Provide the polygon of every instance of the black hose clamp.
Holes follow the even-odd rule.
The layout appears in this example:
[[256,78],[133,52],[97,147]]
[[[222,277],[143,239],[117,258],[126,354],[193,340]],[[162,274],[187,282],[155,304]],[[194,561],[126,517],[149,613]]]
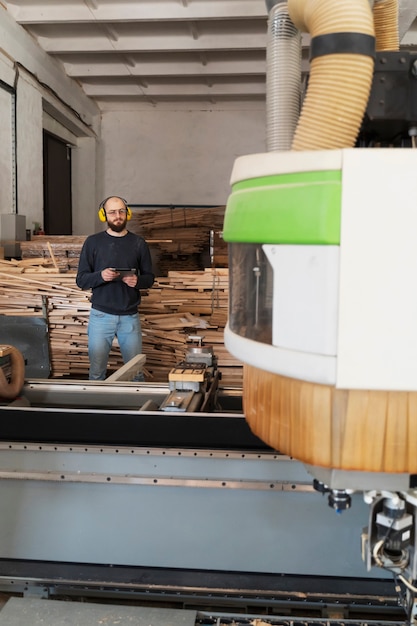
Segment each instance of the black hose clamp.
[[323,56],[337,54],[356,54],[368,56],[374,59],[376,55],[375,48],[375,44],[376,40],[374,36],[362,33],[348,32],[339,32],[330,34],[320,35],[312,38],[310,46],[310,61],[318,57]]

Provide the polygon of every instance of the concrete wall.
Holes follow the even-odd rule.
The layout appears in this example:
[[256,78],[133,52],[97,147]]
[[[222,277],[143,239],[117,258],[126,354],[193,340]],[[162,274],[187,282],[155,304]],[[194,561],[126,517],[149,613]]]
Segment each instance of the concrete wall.
[[97,140],[93,137],[78,138],[76,146],[72,150],[72,198],[73,220],[72,225],[73,231],[73,235],[80,235],[89,234],[98,230],[97,209],[99,202],[100,192],[96,189],[99,183],[96,174],[97,148]]
[[13,144],[12,125],[12,118],[14,110],[13,96],[9,91],[4,88],[0,88],[0,117],[1,121],[0,130],[0,213],[9,213],[13,212],[13,199],[14,173],[12,169],[12,148]]
[[225,204],[230,191],[229,180],[235,158],[243,154],[265,151],[265,109],[263,104],[248,106],[226,104],[207,109],[195,107],[138,107],[106,109],[102,112],[101,140],[99,158],[103,198],[113,193],[123,196],[132,204],[191,204],[220,205]]
[[20,215],[26,216],[26,228],[33,230],[34,222],[43,223],[43,154],[42,117],[42,97],[35,85],[21,78],[17,83],[16,98],[16,128],[17,142],[16,151],[18,167],[17,172],[17,210]]

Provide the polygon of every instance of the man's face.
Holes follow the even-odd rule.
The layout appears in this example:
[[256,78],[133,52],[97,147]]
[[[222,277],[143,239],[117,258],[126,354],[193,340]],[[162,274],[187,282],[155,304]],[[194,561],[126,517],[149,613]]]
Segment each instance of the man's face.
[[111,198],[106,202],[105,209],[106,217],[108,226],[112,231],[117,232],[121,232],[126,228],[127,220],[127,213],[125,205],[121,199],[114,197],[116,198]]

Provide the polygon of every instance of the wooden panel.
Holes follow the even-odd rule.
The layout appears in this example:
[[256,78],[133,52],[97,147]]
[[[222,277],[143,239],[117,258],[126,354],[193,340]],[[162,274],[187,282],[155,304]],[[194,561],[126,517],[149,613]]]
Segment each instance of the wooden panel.
[[417,474],[417,440],[415,436],[416,424],[417,392],[350,390],[340,390],[333,387],[288,378],[245,365],[243,404],[245,415],[255,435],[276,450],[312,465],[349,471],[353,470],[371,472],[402,473]]

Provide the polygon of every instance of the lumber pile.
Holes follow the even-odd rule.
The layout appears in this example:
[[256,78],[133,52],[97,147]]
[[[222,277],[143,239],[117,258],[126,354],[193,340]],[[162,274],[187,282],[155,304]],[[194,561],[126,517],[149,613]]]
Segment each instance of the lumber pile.
[[[133,209],[129,229],[136,233],[141,235],[149,242],[154,241],[152,245],[158,253],[158,259],[159,275],[166,276],[170,270],[190,271],[201,270],[208,266],[227,266],[227,251],[224,242],[217,236],[223,227],[225,206],[217,207],[173,207],[161,209]],[[221,252],[222,258],[219,264],[211,262],[218,255],[213,253],[214,244]]]
[[[140,310],[143,336],[143,351],[146,356],[145,374],[147,381],[166,382],[170,370],[184,358],[189,344],[188,339],[190,335],[204,336],[204,345],[213,345],[222,376],[222,386],[242,387],[242,364],[229,354],[224,346],[223,333],[227,318],[228,296],[228,269],[207,269],[195,272],[170,272],[168,277],[158,278],[152,288],[143,294]],[[52,378],[88,378],[87,326],[90,308],[89,292],[81,291],[75,284],[76,271],[59,271],[56,260],[38,258],[33,261],[0,261],[0,315],[10,315],[47,316],[50,342],[51,372]],[[124,365],[116,341],[109,358],[109,374]]]
[[5,271],[11,274],[19,274],[24,272],[37,273],[47,273],[56,271],[53,260],[52,258],[46,259],[42,257],[31,259],[14,259],[10,260],[0,259],[0,271]]
[[[88,377],[88,362],[86,328],[90,307],[88,293],[82,291],[75,285],[75,272],[62,273],[53,266],[43,267],[34,260],[32,266],[27,258],[22,271],[22,262],[12,261],[0,263],[0,315],[17,316],[47,316],[50,345],[51,372],[52,378],[66,376]],[[21,268],[18,274],[15,267]],[[116,367],[117,362],[111,356]]]
[[41,258],[45,260],[50,259],[52,254],[60,270],[64,271],[77,269],[81,248],[87,236],[75,236],[57,235],[59,236],[36,235],[29,241],[24,241],[20,242],[21,253],[22,259],[28,260],[32,261]]
[[142,235],[151,238],[151,234],[159,231],[165,229],[171,232],[176,229],[201,227],[202,229],[221,228],[223,224],[225,208],[224,206],[216,207],[172,207],[161,209],[132,209],[132,218],[128,227]]
[[218,360],[218,365],[222,375],[222,386],[242,387],[242,364],[229,353],[224,345],[223,331],[227,321],[228,307],[228,268],[207,269],[193,272],[170,271],[167,277],[159,277],[140,307],[143,335],[144,351],[147,356],[146,365],[155,381],[166,380],[167,372],[184,358],[189,344],[186,339],[191,335],[202,336],[204,345],[212,345]]
[[[227,246],[221,235],[223,225],[225,206],[204,208],[186,208],[176,207],[164,209],[132,209],[132,217],[128,225],[129,230],[144,237],[154,255],[158,275],[167,277],[169,270],[190,271],[202,270],[206,267],[228,267]],[[61,271],[77,270],[79,256],[86,236],[48,235],[36,235],[29,241],[20,242],[22,259],[48,259],[53,254]]]

